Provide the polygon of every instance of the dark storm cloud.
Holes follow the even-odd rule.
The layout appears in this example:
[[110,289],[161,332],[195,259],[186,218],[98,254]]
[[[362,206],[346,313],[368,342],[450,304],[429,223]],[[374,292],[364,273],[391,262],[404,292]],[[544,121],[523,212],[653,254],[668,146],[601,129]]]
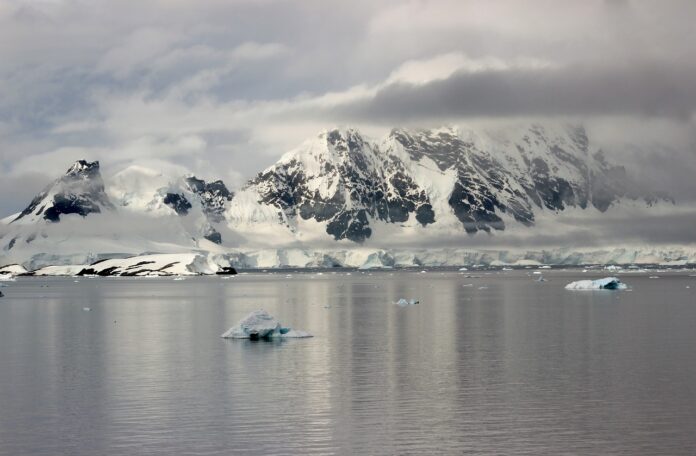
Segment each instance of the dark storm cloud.
[[554,69],[515,69],[502,71],[458,72],[445,79],[422,84],[395,83],[382,88],[372,97],[335,107],[335,116],[351,120],[369,120],[392,125],[422,119],[444,119],[487,116],[495,117],[516,116],[584,116],[626,115],[656,117],[671,117],[686,120],[696,111],[696,68],[689,63],[677,68],[653,62],[607,68],[577,65]]

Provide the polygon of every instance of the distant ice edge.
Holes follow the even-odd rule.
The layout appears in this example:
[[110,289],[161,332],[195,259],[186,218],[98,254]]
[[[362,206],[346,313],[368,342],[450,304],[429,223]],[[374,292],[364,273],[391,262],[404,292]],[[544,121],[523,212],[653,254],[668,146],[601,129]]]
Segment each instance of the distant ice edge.
[[[124,254],[88,253],[64,255],[46,254],[36,254],[17,262],[25,270],[41,275],[73,275],[97,262],[101,271],[108,265],[123,271],[142,261],[167,260],[161,267],[173,262],[180,266],[165,268],[160,275],[171,275],[214,274],[225,266],[241,269],[309,268],[351,267],[365,270],[405,267],[457,267],[478,265],[491,266],[533,266],[546,265],[575,266],[597,264],[683,266],[696,265],[696,247],[682,247],[656,248],[617,248],[601,250],[581,250],[557,249],[520,251],[502,250],[448,249],[382,249],[360,248],[338,249],[279,248],[275,249],[231,249],[224,253],[214,253],[203,250],[183,253],[167,253],[132,255]],[[3,257],[0,255],[0,273],[3,269]]]

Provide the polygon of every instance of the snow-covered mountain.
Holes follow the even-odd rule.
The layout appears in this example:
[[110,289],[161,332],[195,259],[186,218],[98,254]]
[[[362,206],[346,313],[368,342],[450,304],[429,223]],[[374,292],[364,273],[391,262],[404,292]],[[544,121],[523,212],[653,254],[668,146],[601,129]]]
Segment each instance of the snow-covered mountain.
[[539,213],[555,213],[571,208],[583,209],[592,208],[603,213],[623,199],[655,203],[655,196],[638,194],[623,167],[610,164],[600,149],[592,146],[583,127],[548,127],[533,125],[501,131],[464,131],[453,128],[410,131],[396,128],[382,141],[371,141],[353,129],[326,131],[281,158],[279,162],[257,175],[242,191],[240,199],[232,202],[228,218],[234,226],[243,227],[269,223],[272,218],[302,239],[305,231],[321,229],[336,241],[345,239],[359,243],[373,237],[375,226],[396,225],[401,228],[437,226],[439,229],[418,231],[442,234],[444,229],[469,233],[503,231],[511,222],[532,228]]
[[105,192],[98,162],[88,162],[83,159],[73,164],[65,174],[49,185],[31,201],[31,202],[11,223],[32,224],[42,220],[50,222],[59,222],[61,215],[78,214],[83,217],[93,213],[99,213],[103,210],[114,210],[113,206]]
[[147,215],[154,217],[180,216],[179,222],[184,223],[194,238],[202,236],[210,241],[221,245],[222,241],[219,224],[225,220],[224,211],[234,195],[225,185],[222,180],[207,182],[192,175],[178,176],[166,175],[159,171],[139,166],[133,165],[117,173],[111,178],[108,193],[124,213]]
[[[20,214],[3,219],[0,225],[0,264],[20,263],[33,267],[51,264],[89,263],[100,259],[152,252],[162,253],[205,252],[221,255],[244,251],[283,251],[315,249],[336,252],[364,247],[374,252],[400,245],[416,246],[448,240],[463,249],[481,239],[515,240],[541,232],[558,231],[557,221],[570,217],[600,218],[629,207],[652,212],[673,202],[640,192],[624,168],[610,163],[581,126],[529,125],[495,130],[444,128],[429,130],[394,129],[381,140],[371,140],[355,129],[329,129],[284,155],[277,163],[258,174],[236,193],[229,190],[222,180],[206,182],[180,169],[163,171],[135,164],[102,178],[98,162],[77,161],[68,171],[40,193]],[[353,264],[332,254],[331,264]],[[277,254],[279,264],[283,263],[284,253]]]

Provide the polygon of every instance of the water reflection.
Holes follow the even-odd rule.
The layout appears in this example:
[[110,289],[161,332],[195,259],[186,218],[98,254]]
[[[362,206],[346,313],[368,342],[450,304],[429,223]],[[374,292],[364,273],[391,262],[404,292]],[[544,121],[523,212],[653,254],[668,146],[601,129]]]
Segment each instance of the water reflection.
[[[693,350],[696,312],[687,274],[655,282],[639,276],[630,279],[634,293],[572,293],[561,289],[568,273],[548,273],[549,282],[538,283],[523,273],[491,274],[469,279],[457,273],[381,272],[348,275],[340,273],[249,274],[232,279],[200,278],[174,282],[168,279],[93,279],[75,283],[70,279],[23,279],[10,286],[0,305],[0,454],[225,454],[241,452],[307,454],[444,454],[477,453],[556,454],[564,452],[615,454],[687,454],[696,444],[692,429],[696,427],[696,361]],[[309,340],[250,341],[221,339],[219,335],[251,311],[262,307],[286,325],[315,334]],[[392,304],[401,297],[418,299],[421,304],[403,307]]]

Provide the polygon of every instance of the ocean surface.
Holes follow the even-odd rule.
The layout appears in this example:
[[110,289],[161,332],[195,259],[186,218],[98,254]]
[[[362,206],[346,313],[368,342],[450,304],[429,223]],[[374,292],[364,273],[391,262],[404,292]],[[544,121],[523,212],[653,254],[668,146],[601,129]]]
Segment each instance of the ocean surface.
[[[621,274],[630,291],[566,291],[568,281],[612,275],[595,271],[544,271],[547,282],[537,282],[530,270],[470,272],[421,270],[369,272],[330,270],[320,272],[255,272],[234,277],[152,278],[20,278],[1,289],[6,296],[0,299],[0,455],[127,455],[326,454],[695,455],[696,443],[696,270]],[[262,307],[286,325],[315,334],[313,338],[265,342],[221,339],[220,335],[249,312]],[[400,298],[420,300],[418,305],[401,307],[393,303]]]

